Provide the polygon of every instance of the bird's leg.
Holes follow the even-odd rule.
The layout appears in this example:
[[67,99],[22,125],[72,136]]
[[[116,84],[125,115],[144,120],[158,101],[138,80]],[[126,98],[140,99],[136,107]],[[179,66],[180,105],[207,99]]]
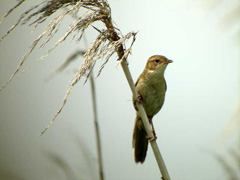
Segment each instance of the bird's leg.
[[143,101],[143,99],[142,95],[138,94],[137,98],[137,102],[140,103],[144,102]]
[[143,98],[142,95],[138,94],[137,98],[134,102],[135,107],[137,102],[139,103],[142,103],[143,102]]
[[134,106],[137,112],[138,110],[138,109],[136,105],[137,103],[141,104],[143,102],[143,98],[142,95],[138,94],[137,98],[134,102]]
[[153,124],[152,119],[152,117],[148,117],[149,119],[149,121],[151,125],[152,129],[153,137],[148,140],[153,141],[157,139],[157,138]]

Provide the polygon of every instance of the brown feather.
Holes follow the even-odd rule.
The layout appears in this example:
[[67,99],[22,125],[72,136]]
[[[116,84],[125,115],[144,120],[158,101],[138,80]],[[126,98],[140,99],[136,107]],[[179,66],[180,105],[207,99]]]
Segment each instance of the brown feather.
[[136,120],[133,134],[133,146],[134,150],[135,162],[138,163],[138,162],[143,163],[145,160],[147,152],[148,146],[148,141],[146,132],[142,123],[141,119],[137,119],[139,120]]

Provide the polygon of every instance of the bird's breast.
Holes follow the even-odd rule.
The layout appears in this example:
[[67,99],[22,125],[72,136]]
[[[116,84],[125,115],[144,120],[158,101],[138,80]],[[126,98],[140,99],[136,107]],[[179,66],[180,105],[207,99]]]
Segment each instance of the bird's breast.
[[164,102],[165,96],[166,86],[164,77],[160,78],[158,76],[158,79],[148,79],[141,81],[139,81],[136,87],[138,93],[142,96],[143,100],[142,104],[143,104],[145,110],[147,115],[150,116],[154,116],[161,108]]

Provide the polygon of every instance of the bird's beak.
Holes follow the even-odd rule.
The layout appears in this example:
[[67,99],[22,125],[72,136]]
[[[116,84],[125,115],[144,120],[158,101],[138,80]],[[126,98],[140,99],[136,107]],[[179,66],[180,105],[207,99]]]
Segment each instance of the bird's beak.
[[172,63],[173,61],[174,60],[169,60],[168,58],[167,63]]

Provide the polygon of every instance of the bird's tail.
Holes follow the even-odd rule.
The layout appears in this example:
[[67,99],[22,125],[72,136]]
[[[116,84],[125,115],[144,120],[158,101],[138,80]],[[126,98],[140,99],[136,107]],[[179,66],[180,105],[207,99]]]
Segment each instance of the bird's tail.
[[133,139],[132,143],[134,150],[135,161],[136,163],[140,162],[143,163],[145,159],[147,151],[148,145],[148,143],[147,134],[145,130],[141,119],[137,118],[136,119],[134,129],[133,135]]

